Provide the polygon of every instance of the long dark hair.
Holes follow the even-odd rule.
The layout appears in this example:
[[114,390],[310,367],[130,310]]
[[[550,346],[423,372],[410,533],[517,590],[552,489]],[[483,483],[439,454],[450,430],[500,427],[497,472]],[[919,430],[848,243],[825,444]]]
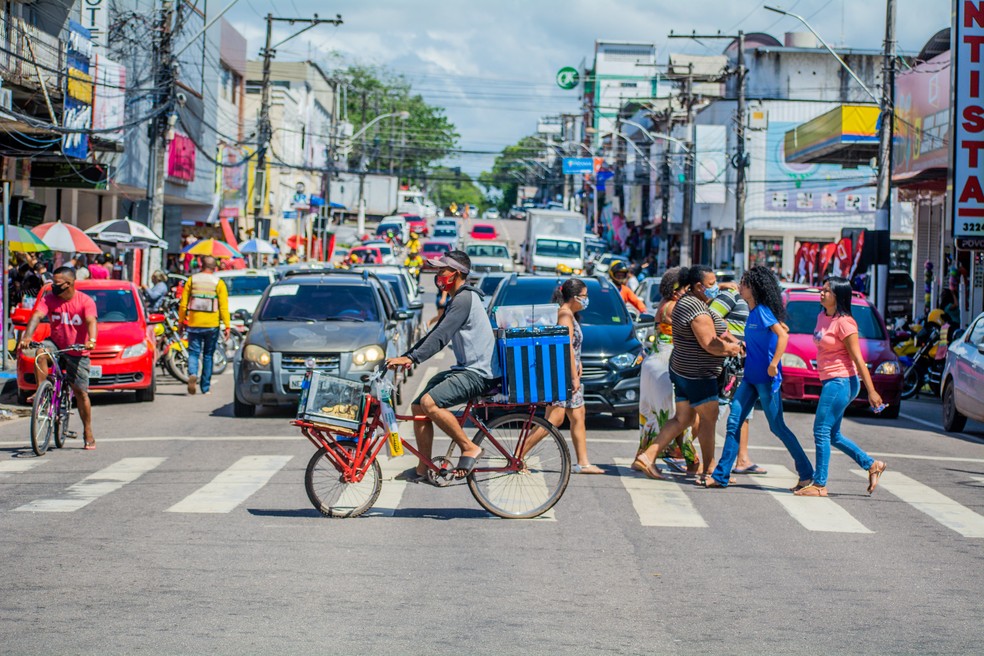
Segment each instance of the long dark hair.
[[836,304],[834,316],[852,316],[852,306],[853,288],[848,280],[842,277],[830,276],[824,281],[829,287],[835,299]]
[[766,306],[778,321],[784,321],[786,314],[785,307],[782,300],[781,289],[774,273],[765,266],[753,266],[744,273],[741,281],[750,289],[756,304]]
[[[563,304],[580,295],[582,291],[586,289],[586,284],[578,278],[572,277],[567,279],[564,283],[556,288],[552,297],[551,302],[559,304]],[[580,323],[580,311],[573,314],[576,320]]]

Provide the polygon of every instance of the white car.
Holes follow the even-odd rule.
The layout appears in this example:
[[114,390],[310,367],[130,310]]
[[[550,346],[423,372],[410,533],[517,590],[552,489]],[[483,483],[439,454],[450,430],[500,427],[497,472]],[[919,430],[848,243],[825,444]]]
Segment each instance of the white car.
[[465,243],[464,250],[471,260],[473,272],[514,272],[515,266],[505,241],[486,240]]
[[271,269],[240,269],[234,270],[220,271],[216,273],[225,283],[227,288],[229,309],[230,315],[241,309],[248,311],[251,315],[255,313],[262,295],[268,286],[277,280],[277,273]]
[[440,218],[435,221],[434,226],[435,229],[440,228],[452,228],[458,231],[459,225],[457,220],[453,218]]
[[946,431],[958,432],[964,429],[968,418],[977,421],[984,421],[984,402],[981,390],[984,386],[984,312],[976,318],[962,335],[949,343],[946,358],[946,363],[942,378],[942,408],[943,426]]
[[362,246],[378,248],[382,254],[383,258],[383,264],[394,265],[399,265],[398,256],[392,245],[384,240],[374,239],[362,243]]
[[489,207],[483,214],[483,218],[490,220],[496,220],[500,218],[500,213],[498,209],[493,207]]

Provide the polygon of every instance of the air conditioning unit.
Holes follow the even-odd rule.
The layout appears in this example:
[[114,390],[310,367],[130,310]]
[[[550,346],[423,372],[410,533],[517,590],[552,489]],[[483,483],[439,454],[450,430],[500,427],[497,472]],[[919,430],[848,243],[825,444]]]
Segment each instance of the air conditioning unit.
[[12,102],[12,90],[4,88],[0,88],[0,109],[11,110],[13,109]]

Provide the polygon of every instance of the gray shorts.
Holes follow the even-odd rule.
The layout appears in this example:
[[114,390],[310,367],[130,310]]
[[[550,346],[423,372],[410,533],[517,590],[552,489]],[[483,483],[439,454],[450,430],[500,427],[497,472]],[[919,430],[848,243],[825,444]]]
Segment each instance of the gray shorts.
[[[58,355],[58,364],[66,383],[82,392],[87,392],[89,384],[90,360],[89,356],[76,356],[65,353]],[[46,339],[43,344],[51,353],[59,349],[51,340]]]
[[423,396],[429,394],[434,402],[438,407],[446,409],[458,405],[466,403],[470,400],[483,396],[492,388],[494,381],[468,370],[460,369],[441,372],[430,379],[413,403],[419,405]]

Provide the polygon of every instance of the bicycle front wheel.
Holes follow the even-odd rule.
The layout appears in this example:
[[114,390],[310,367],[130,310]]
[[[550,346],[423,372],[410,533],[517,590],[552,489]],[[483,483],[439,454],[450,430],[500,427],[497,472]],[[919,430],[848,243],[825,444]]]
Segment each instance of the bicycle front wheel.
[[68,385],[62,387],[58,417],[54,420],[53,431],[54,443],[57,448],[63,448],[66,439],[69,432],[69,424],[71,412],[71,398]]
[[[481,430],[473,441],[485,450],[476,465],[476,470],[489,469],[493,471],[475,471],[468,479],[468,486],[478,503],[489,512],[503,518],[527,519],[539,516],[555,505],[566,489],[570,475],[570,455],[566,444],[558,430],[544,419],[523,414],[510,414],[495,419],[487,425],[488,432],[494,440],[493,444]],[[528,451],[523,459],[525,466],[523,470],[509,469],[509,456],[517,455],[520,445],[538,434],[545,434]]]
[[31,436],[32,448],[37,456],[43,456],[50,446],[53,424],[53,413],[54,385],[46,379],[36,390],[31,417]]
[[[371,508],[377,500],[381,490],[381,469],[378,461],[374,460],[361,481],[357,483],[346,482],[342,471],[326,454],[326,447],[321,447],[308,462],[305,479],[305,486],[309,499],[317,510],[326,517],[339,518],[357,517]],[[354,452],[354,448],[350,446],[343,446],[350,454]]]

